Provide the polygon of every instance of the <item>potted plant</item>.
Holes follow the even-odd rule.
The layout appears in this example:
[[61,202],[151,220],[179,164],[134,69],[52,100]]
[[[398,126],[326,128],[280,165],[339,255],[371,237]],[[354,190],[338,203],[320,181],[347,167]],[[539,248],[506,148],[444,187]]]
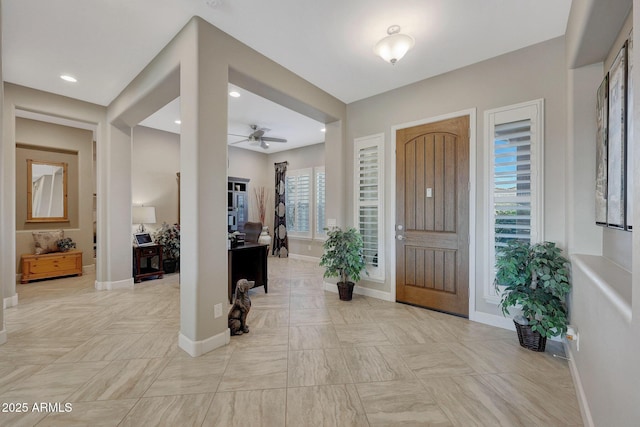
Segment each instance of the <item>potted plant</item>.
[[365,267],[365,262],[363,254],[363,241],[359,232],[354,228],[350,228],[345,231],[341,230],[338,226],[328,231],[326,240],[323,245],[324,251],[319,265],[325,267],[324,277],[339,277],[338,285],[340,300],[347,301],[351,301],[355,282],[360,281],[360,275]]
[[158,229],[154,235],[154,239],[156,243],[162,245],[163,255],[163,271],[166,273],[174,273],[176,270],[178,265],[180,254],[180,225],[176,224],[170,225],[164,222],[163,222],[162,226]]
[[513,318],[522,347],[537,351],[544,351],[547,338],[564,334],[567,330],[567,312],[565,298],[570,290],[568,260],[561,255],[561,251],[553,242],[532,243],[516,241],[499,251],[496,263],[497,270],[495,282],[496,288],[500,292],[499,286],[503,287],[502,292],[501,307],[504,315],[510,315],[509,309],[516,306],[521,309],[522,315]]

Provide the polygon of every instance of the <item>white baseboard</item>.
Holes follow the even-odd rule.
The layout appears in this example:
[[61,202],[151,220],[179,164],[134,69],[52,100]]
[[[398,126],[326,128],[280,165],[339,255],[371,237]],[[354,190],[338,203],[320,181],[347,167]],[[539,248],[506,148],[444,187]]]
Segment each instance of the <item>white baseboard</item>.
[[230,343],[230,331],[228,328],[223,332],[213,336],[204,340],[198,341],[193,341],[179,332],[178,346],[193,357],[197,357]]
[[509,330],[515,331],[515,326],[512,319],[502,316],[490,314],[476,311],[469,314],[469,320],[484,324]]
[[[469,320],[484,324],[509,330],[515,331],[515,326],[512,318],[480,312],[477,311],[469,314]],[[559,342],[564,342],[560,336],[555,336],[547,339],[549,340]]]
[[7,342],[7,334],[5,329],[4,328],[1,332],[0,330],[0,345],[1,345]]
[[96,269],[96,268],[95,264],[89,264],[91,265],[86,265],[82,267],[83,274],[90,274],[95,273]]
[[[370,297],[386,301],[394,301],[392,298],[390,293],[382,291],[369,288],[363,287],[356,285],[353,292],[356,294]],[[337,285],[332,283],[323,282],[324,290],[331,292],[338,293]]]
[[14,296],[4,298],[3,303],[4,310],[5,309],[11,307],[17,306],[18,304],[18,294],[12,295]]
[[111,290],[127,288],[134,288],[134,283],[133,278],[129,278],[124,280],[112,282],[103,282],[95,281],[95,290]]
[[320,258],[316,257],[298,254],[295,254],[289,253],[288,257],[291,259],[307,261],[319,263],[320,262]]
[[576,393],[584,426],[591,427],[595,427],[595,425],[591,413],[586,395],[581,380],[579,372],[575,363],[571,347],[565,340],[563,345],[568,362]]

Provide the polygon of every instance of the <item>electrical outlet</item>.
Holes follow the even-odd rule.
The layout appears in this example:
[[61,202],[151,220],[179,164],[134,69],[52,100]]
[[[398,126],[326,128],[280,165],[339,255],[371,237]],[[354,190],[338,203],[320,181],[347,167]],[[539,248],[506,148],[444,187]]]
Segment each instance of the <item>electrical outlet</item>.
[[579,351],[579,334],[577,328],[571,325],[568,325],[566,335],[567,340],[572,342],[576,344],[576,351]]
[[214,318],[218,318],[222,316],[222,304],[220,303],[214,305]]

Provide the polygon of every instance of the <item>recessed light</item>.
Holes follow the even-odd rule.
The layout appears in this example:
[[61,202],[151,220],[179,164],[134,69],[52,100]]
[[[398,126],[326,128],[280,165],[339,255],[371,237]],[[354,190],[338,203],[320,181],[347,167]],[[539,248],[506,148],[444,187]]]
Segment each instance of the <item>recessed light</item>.
[[241,96],[239,92],[235,91],[231,91],[230,93],[229,91],[229,95],[232,97],[236,98]]
[[181,125],[181,120],[177,119],[179,120],[175,120],[174,123],[179,125],[180,123]]
[[77,79],[72,76],[64,74],[60,76],[60,78],[68,82],[72,82],[73,83],[77,82]]
[[321,131],[322,132],[326,132],[326,128],[322,128]]

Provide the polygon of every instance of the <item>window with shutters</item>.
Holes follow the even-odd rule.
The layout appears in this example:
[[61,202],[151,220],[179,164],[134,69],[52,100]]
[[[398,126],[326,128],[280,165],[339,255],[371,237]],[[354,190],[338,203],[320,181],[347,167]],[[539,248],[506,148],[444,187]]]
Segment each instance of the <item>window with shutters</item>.
[[356,227],[361,233],[364,243],[364,255],[370,278],[384,280],[384,246],[383,195],[384,191],[383,166],[383,160],[384,134],[355,139],[354,148],[355,218]]
[[488,111],[485,114],[486,144],[488,153],[489,187],[489,258],[488,279],[485,285],[485,298],[494,302],[499,301],[499,296],[493,285],[496,258],[500,256],[500,249],[514,241],[537,242],[542,241],[543,219],[542,193],[543,187],[543,100],[530,102]]
[[325,229],[326,225],[325,196],[325,167],[314,167],[315,183],[315,227],[314,238],[322,239],[326,238],[326,233]]
[[303,237],[312,238],[311,216],[312,212],[312,194],[311,190],[312,182],[312,168],[288,171],[286,178],[286,190],[285,194],[286,200],[286,211],[287,233],[293,237]]

